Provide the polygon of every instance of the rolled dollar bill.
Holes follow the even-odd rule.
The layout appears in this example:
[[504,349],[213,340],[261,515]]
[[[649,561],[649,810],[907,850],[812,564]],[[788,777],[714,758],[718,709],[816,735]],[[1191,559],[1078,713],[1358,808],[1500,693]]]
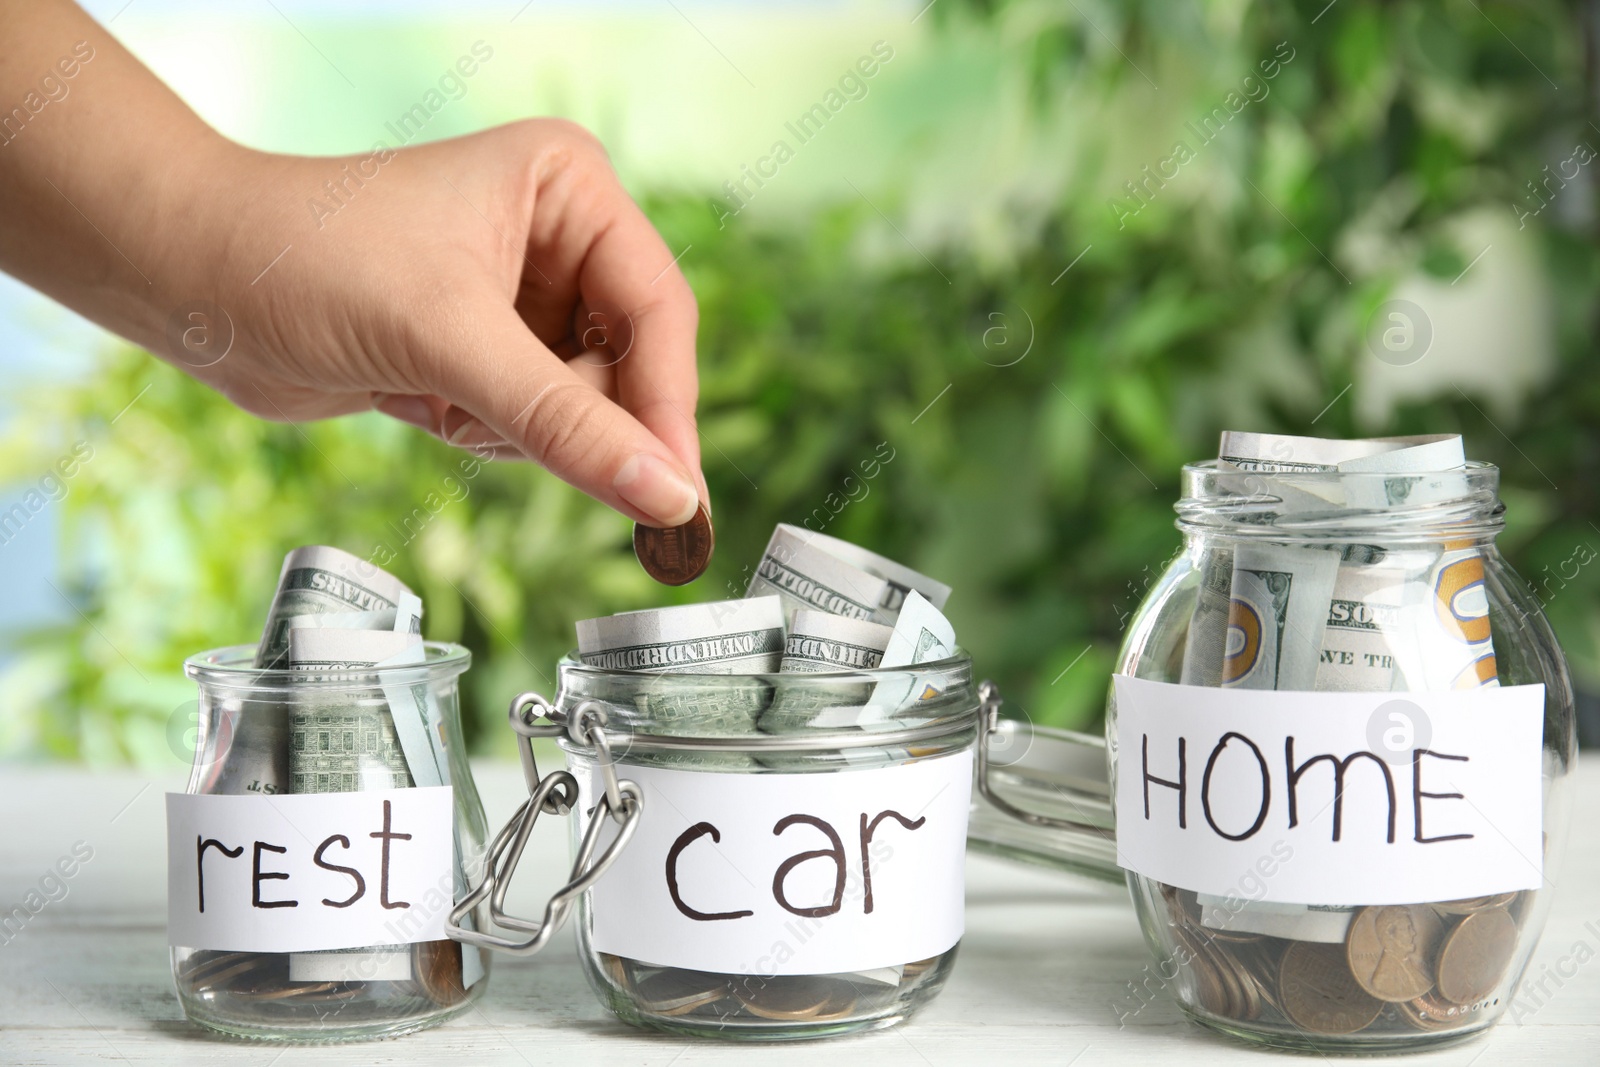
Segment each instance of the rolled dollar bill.
[[[1303,474],[1346,473],[1353,478],[1281,483],[1272,488],[1290,510],[1303,510],[1321,503],[1353,508],[1374,509],[1449,499],[1461,495],[1467,486],[1460,474],[1466,463],[1461,435],[1431,435],[1341,440],[1230,431],[1223,433],[1219,448],[1219,465],[1225,469],[1264,473]],[[1358,477],[1364,474],[1392,475],[1384,478]]]
[[885,648],[880,667],[887,668],[907,666],[949,658],[955,654],[956,642],[953,627],[938,608],[914,590],[907,597]]
[[914,590],[919,593],[938,609],[943,610],[951,591],[950,587],[894,561],[847,541],[828,535],[810,532],[800,527],[782,524],[776,529],[789,531],[838,559],[870,574],[885,580],[889,586],[887,598],[879,607],[898,613],[908,593]]
[[[637,611],[578,622],[577,629],[579,659],[587,665],[612,670],[664,674],[769,674],[778,671],[784,650],[784,609],[780,598],[772,596]],[[633,697],[640,713],[656,720],[655,730],[691,736],[739,733],[751,730],[772,697],[770,683],[692,685],[666,676],[654,682],[642,679]]]
[[373,624],[357,628],[389,630],[394,626],[396,609],[401,596],[412,591],[392,575],[343,550],[327,546],[306,546],[294,549],[286,556],[257,653],[257,666],[269,668],[286,666],[290,620],[300,616],[357,613],[371,613],[363,620]]
[[[881,669],[902,668],[947,659],[955,655],[957,646],[953,627],[942,613],[915,590],[907,595],[879,665]],[[935,700],[944,693],[939,675],[902,671],[878,682],[867,705],[869,710],[863,720],[915,716],[919,707]]]
[[787,636],[780,672],[841,672],[873,669],[878,666],[894,630],[888,626],[807,609],[797,611]]
[[1225,687],[1260,689],[1309,690],[1315,686],[1328,608],[1339,566],[1339,556],[1319,547],[1243,544],[1234,549],[1226,644],[1222,661],[1221,684]]
[[627,612],[576,623],[579,657],[587,665],[613,670],[727,674],[776,672],[781,662],[784,645],[784,616],[780,598],[771,596]]
[[[779,673],[808,675],[871,670],[878,666],[894,630],[886,625],[805,609],[797,612],[788,634]],[[806,679],[788,684],[778,681],[771,705],[761,715],[758,728],[767,733],[781,733],[810,728],[860,725],[862,709],[872,696],[873,684],[859,680]]]
[[1466,689],[1499,685],[1481,552],[1470,540],[1447,541],[1434,553],[1420,553],[1427,559],[1408,587],[1397,640],[1393,643],[1405,689],[1423,690]]
[[[301,671],[348,671],[424,664],[426,653],[420,634],[413,631],[312,630],[290,631],[290,668]],[[416,787],[449,785],[447,737],[440,709],[424,681],[410,684],[385,683],[381,686],[406,765]],[[297,780],[299,774],[291,757],[291,772]]]
[[[291,691],[290,758],[291,791],[297,793],[328,793],[412,787],[414,783],[389,707],[369,692],[359,691],[325,696]],[[420,653],[420,636],[388,630],[305,628],[287,631],[287,667],[302,672],[341,672],[370,667],[415,645]],[[336,973],[341,981],[372,979],[407,981],[412,978],[410,946],[383,946],[362,949],[290,954],[291,980],[312,981],[317,974]]]
[[822,536],[793,526],[779,525],[775,530],[747,590],[746,598],[777,596],[782,600],[785,616],[790,620],[799,610],[815,610],[854,619],[892,624],[897,614],[898,598],[888,581],[842,560],[811,541]]
[[1314,687],[1318,691],[1370,692],[1406,688],[1394,648],[1405,627],[1401,616],[1413,578],[1396,554],[1373,550],[1363,554],[1367,559],[1352,559],[1349,552],[1338,567],[1322,634]]
[[[435,762],[424,740],[415,760],[408,760],[389,703],[371,691],[358,690],[324,696],[308,693],[295,694],[291,713],[290,750],[291,791],[297,793],[328,793],[412,787],[417,784],[409,768],[414,761],[429,779],[436,776]],[[291,669],[304,672],[341,672],[367,668],[421,648],[420,636],[381,630],[298,629],[289,631],[288,661]],[[415,719],[418,709],[408,706],[403,713]]]
[[1180,679],[1182,684],[1216,687],[1221,685],[1223,663],[1227,647],[1232,588],[1233,554],[1231,548],[1215,546],[1203,549],[1197,566],[1200,576],[1197,598],[1186,637]]
[[1336,471],[1394,473],[1438,472],[1458,469],[1466,463],[1461,435],[1426,435],[1342,440],[1225,430],[1219,443],[1219,462],[1235,469],[1271,473],[1318,473]]
[[[289,630],[338,625],[358,629],[390,629],[395,625],[398,600],[410,590],[394,576],[342,550],[326,546],[303,546],[287,553],[257,651],[256,667],[286,668]],[[224,712],[230,719],[232,741],[225,757],[210,772],[207,790],[219,793],[284,793],[290,791],[290,728],[288,703],[256,698],[240,709]]]

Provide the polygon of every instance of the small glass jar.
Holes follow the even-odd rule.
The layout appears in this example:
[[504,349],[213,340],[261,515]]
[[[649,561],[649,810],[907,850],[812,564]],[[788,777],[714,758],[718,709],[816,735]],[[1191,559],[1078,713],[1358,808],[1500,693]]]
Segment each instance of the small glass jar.
[[[1251,559],[1273,551],[1312,553],[1319,548],[1338,559],[1338,580],[1355,591],[1313,607],[1314,633],[1370,623],[1356,644],[1374,654],[1328,653],[1326,636],[1315,685],[1283,685],[1282,689],[1356,692],[1446,690],[1497,684],[1544,686],[1541,781],[1528,794],[1542,796],[1543,887],[1465,900],[1348,907],[1305,917],[1305,931],[1329,922],[1345,925],[1343,937],[1337,931],[1307,940],[1207,924],[1198,893],[1129,871],[1127,878],[1160,982],[1197,1023],[1253,1043],[1321,1052],[1409,1051],[1454,1041],[1490,1027],[1507,1009],[1548,913],[1549,893],[1565,839],[1576,745],[1574,698],[1564,659],[1537,599],[1495,548],[1495,536],[1503,526],[1497,468],[1473,463],[1461,471],[1421,474],[1261,473],[1222,469],[1214,461],[1185,467],[1183,498],[1176,505],[1185,547],[1154,586],[1133,620],[1117,668],[1119,675],[1187,686],[1229,686],[1260,647],[1255,614],[1239,609],[1239,586],[1230,578]],[[1458,639],[1424,647],[1421,657],[1387,667],[1379,645],[1359,645],[1371,640],[1376,622],[1392,606],[1422,601]],[[1114,687],[1107,714],[1113,777],[1140,775],[1140,752],[1117,753],[1117,693]],[[1409,568],[1411,588],[1386,588],[1373,567]],[[1203,633],[1208,590],[1222,590],[1214,633]],[[1370,972],[1373,957],[1390,954],[1387,978]],[[1120,833],[1141,812],[1118,811]],[[1205,756],[1190,754],[1193,787]]]
[[[421,785],[411,777],[389,710],[393,701],[414,699],[427,708],[425,720],[443,744],[434,741],[434,769],[451,788],[454,863],[440,897],[446,912],[480,868],[486,837],[485,817],[465,755],[459,715],[458,679],[470,664],[470,653],[461,646],[428,642],[422,664],[334,671],[255,668],[256,646],[233,646],[199,654],[185,661],[185,672],[198,686],[197,741],[187,794],[252,796],[390,790]],[[273,1041],[319,1043],[398,1036],[432,1026],[467,1009],[487,988],[488,953],[452,940],[431,940],[324,952],[233,951],[173,945],[170,960],[179,1000],[189,1020],[224,1034]],[[410,919],[435,913],[428,903],[407,904],[397,913]],[[481,909],[465,922],[483,922]],[[279,890],[286,883],[257,882]]]
[[[888,1026],[907,1018],[940,992],[959,948],[962,863],[978,705],[967,656],[905,669],[825,674],[695,675],[603,670],[565,659],[550,720],[568,727],[561,743],[589,807],[610,770],[642,801],[641,829],[621,855],[643,862],[611,868],[579,902],[578,939],[585,973],[603,1003],[625,1022],[675,1033],[738,1040],[785,1040],[822,1037]],[[914,930],[943,922],[954,896],[955,932],[915,956],[863,959],[847,969],[821,963],[809,943],[829,906],[863,931],[888,914]],[[648,955],[606,950],[596,930],[636,908],[645,916],[670,892],[678,908],[660,913],[700,916],[706,938],[723,938],[742,966],[709,967],[694,940],[662,940]],[[786,818],[753,815],[743,830],[734,827],[753,779],[790,790]],[[745,849],[782,835],[791,859],[758,867]],[[781,947],[738,925],[762,921],[786,908]],[[832,903],[807,888],[804,867],[838,874]],[[667,854],[665,883],[647,842],[687,827]],[[893,879],[917,865],[922,892],[896,893]],[[869,781],[898,782],[871,802],[856,800]],[[575,823],[572,837],[582,865],[587,854],[584,829]],[[682,863],[712,875],[695,885]],[[663,792],[663,772],[679,792]]]

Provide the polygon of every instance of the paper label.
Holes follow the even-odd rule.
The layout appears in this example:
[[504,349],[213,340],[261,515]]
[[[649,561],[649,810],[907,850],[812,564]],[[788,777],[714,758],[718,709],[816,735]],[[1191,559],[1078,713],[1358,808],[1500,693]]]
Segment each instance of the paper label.
[[230,951],[297,952],[403,944],[445,938],[444,925],[453,904],[453,789],[443,786],[342,793],[260,796],[167,794],[170,945]]
[[[972,778],[972,752],[965,752],[877,769],[790,774],[720,773],[618,765],[618,775],[641,785],[645,803],[638,827],[615,864],[589,892],[593,945],[599,951],[657,964],[715,972],[769,976],[865,971],[933,957],[953,947],[963,933],[965,836]],[[583,811],[593,807],[598,775],[574,768],[582,787]],[[601,848],[616,836],[611,828],[602,835]]]
[[1540,887],[1543,855],[1541,773],[1544,690],[1542,685],[1422,692],[1256,691],[1180,685],[1116,676],[1116,801],[1118,864],[1167,884],[1225,898],[1313,905],[1402,904],[1456,899]]

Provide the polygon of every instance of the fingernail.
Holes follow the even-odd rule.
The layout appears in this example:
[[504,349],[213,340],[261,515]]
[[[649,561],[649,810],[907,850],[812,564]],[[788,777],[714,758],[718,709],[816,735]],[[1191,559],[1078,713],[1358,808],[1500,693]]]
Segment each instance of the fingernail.
[[628,503],[667,527],[682,525],[693,517],[699,505],[699,497],[692,483],[671,465],[656,456],[641,452],[631,457],[622,465],[613,482],[613,488]]
[[377,401],[376,408],[383,413],[415,426],[431,432],[434,428],[433,413],[428,404],[420,397],[408,395],[390,394]]
[[[447,443],[455,447],[471,447],[485,445],[499,445],[507,443],[502,435],[488,427],[474,416],[452,409],[443,420],[442,434]],[[457,419],[461,421],[451,429],[451,423]]]

